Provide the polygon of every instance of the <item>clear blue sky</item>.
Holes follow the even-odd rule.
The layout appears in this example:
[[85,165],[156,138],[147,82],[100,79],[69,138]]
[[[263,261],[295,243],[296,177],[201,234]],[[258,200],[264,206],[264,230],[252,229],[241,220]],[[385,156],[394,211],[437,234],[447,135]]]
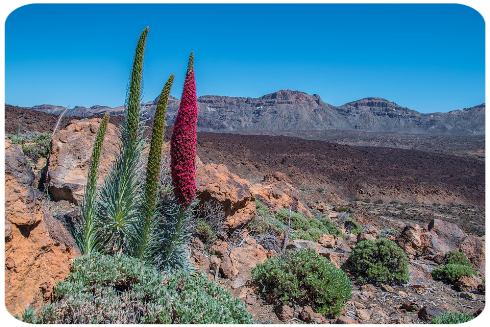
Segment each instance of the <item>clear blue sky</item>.
[[146,26],[150,26],[145,59],[144,82],[144,102],[155,99],[170,74],[176,74],[172,95],[180,98],[188,55],[194,51],[198,95],[219,95],[257,97],[283,89],[291,89],[319,95],[327,103],[338,105],[370,96],[382,97],[421,112],[441,112],[473,106],[485,102],[484,20],[477,11],[462,5],[397,4],[393,5],[326,4],[312,5],[276,4],[230,4],[149,4],[139,5],[117,4],[34,4],[19,8],[10,14],[5,23],[5,49],[6,53],[5,102],[23,107],[44,104],[80,106],[104,105],[115,107],[123,104],[135,46],[140,33]]

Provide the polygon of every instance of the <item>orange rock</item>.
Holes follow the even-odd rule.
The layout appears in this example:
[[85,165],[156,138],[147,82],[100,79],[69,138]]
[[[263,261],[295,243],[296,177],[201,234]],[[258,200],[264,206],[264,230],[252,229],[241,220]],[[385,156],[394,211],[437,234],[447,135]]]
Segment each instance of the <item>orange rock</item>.
[[[263,183],[255,183],[251,185],[251,191],[255,198],[266,205],[272,212],[277,212],[284,208],[292,208],[294,211],[302,213],[306,217],[311,217],[313,216],[309,209],[300,201],[295,202],[294,198],[299,199],[301,194],[294,188],[289,179],[284,173],[276,172],[271,175],[265,175]],[[297,208],[293,208],[296,206],[297,204]]]
[[208,164],[200,167],[196,170],[196,179],[200,202],[205,202],[214,199],[220,203],[226,216],[224,224],[229,230],[233,230],[249,222],[256,215],[255,199],[250,190],[250,183],[246,180],[230,172],[225,165]]
[[329,248],[333,248],[335,244],[335,237],[332,235],[323,234],[318,241],[318,243],[324,247]]
[[[93,144],[101,121],[100,117],[82,121],[76,121],[55,134],[52,141],[52,149],[49,160],[48,173],[48,183],[49,191],[55,200],[67,200],[76,204],[83,198]],[[109,172],[111,165],[115,158],[115,154],[119,147],[119,139],[117,135],[117,127],[109,122],[105,135],[100,162],[98,180],[99,185],[103,180],[104,175]]]
[[6,138],[5,143],[5,227],[6,231],[5,244],[5,303],[8,311],[12,314],[21,314],[29,306],[37,309],[51,296],[53,288],[57,282],[64,279],[70,272],[70,264],[73,258],[80,254],[72,238],[59,221],[55,219],[41,208],[39,192],[32,187],[34,175],[24,156],[20,147],[14,145]]

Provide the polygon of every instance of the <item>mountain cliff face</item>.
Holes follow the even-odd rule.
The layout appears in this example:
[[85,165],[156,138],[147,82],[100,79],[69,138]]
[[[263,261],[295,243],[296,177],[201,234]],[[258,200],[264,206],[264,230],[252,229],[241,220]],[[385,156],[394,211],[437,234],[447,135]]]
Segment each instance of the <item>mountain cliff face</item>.
[[[356,130],[380,132],[393,132],[423,134],[460,134],[481,135],[485,133],[485,103],[471,108],[443,113],[423,114],[381,98],[371,97],[348,103],[338,107],[333,106],[325,102],[317,95],[309,95],[303,92],[287,90],[282,90],[256,98],[234,97],[206,95],[198,98],[199,115],[198,126],[199,131],[262,131],[301,130]],[[88,108],[76,106],[65,115],[87,117],[94,114],[110,113],[118,115],[124,113],[124,107],[111,108],[104,106],[95,106]],[[181,101],[176,98],[170,96],[167,111],[167,125],[173,125]],[[153,119],[158,99],[142,104],[142,115],[149,119]],[[31,108],[49,113],[58,114],[63,111],[65,107],[42,105]]]

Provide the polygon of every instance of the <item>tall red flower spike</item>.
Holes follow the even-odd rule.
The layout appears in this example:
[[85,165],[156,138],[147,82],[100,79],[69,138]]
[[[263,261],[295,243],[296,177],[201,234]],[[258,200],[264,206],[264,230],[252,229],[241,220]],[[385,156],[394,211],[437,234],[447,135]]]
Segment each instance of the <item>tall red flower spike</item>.
[[174,125],[171,141],[171,147],[170,151],[171,157],[171,168],[172,184],[174,188],[174,193],[179,203],[187,208],[195,198],[196,194],[195,172],[196,156],[197,126],[198,111],[195,80],[193,64],[193,52],[191,52],[179,109]]

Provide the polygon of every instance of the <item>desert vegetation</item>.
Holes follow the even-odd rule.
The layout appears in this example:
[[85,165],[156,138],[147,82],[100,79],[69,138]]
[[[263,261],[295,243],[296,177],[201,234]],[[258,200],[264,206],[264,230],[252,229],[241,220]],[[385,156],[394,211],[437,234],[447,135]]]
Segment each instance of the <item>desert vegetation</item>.
[[332,317],[339,316],[345,304],[351,297],[352,286],[350,281],[345,272],[335,267],[333,263],[317,254],[313,249],[304,249],[297,251],[286,251],[283,256],[266,260],[263,264],[257,265],[252,271],[252,279],[263,288],[263,292],[267,294],[271,294],[283,304],[292,304],[296,303],[306,305],[311,305],[316,312]]
[[378,283],[393,284],[409,282],[408,260],[402,249],[394,242],[385,238],[380,238],[374,241],[366,240],[358,243],[346,262],[343,267],[357,277],[361,283]]

